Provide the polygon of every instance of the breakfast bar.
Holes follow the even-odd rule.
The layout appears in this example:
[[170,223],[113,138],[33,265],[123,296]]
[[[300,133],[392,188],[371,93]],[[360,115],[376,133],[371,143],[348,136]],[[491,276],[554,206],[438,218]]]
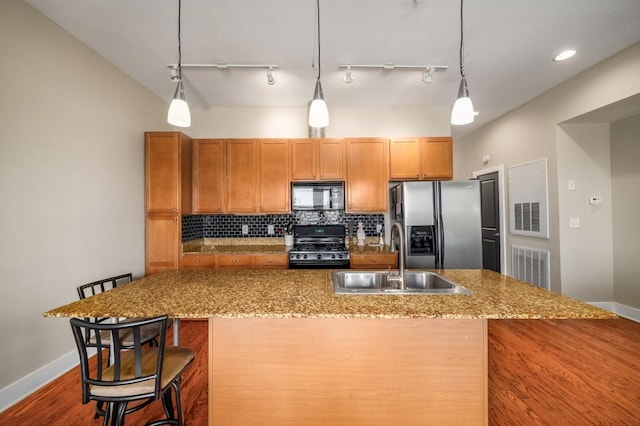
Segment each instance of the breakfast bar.
[[209,320],[209,424],[317,425],[398,424],[487,424],[487,319],[616,319],[615,314],[487,270],[440,270],[436,272],[470,290],[472,294],[422,295],[334,295],[331,270],[174,270],[147,276],[129,285],[48,311],[46,317],[144,317],[166,314],[174,318],[205,318]]

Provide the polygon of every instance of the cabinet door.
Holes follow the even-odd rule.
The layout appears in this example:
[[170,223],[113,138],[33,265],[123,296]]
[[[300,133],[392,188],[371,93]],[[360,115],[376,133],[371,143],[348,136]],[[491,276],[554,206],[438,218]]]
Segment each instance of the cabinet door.
[[257,254],[253,255],[254,261],[254,269],[288,269],[288,254]]
[[173,214],[153,214],[146,217],[146,260],[145,271],[146,275],[155,273],[166,270],[178,269],[179,256],[180,226],[180,221],[177,215]]
[[289,156],[289,144],[287,140],[259,140],[260,147],[259,184],[259,204],[261,213],[287,213],[290,211]]
[[319,180],[342,180],[344,177],[344,164],[343,160],[344,154],[343,144],[340,140],[334,139],[322,139],[317,140],[318,150],[318,170],[317,175]]
[[226,205],[225,212],[230,213],[257,213],[256,190],[258,182],[258,167],[259,165],[257,144],[252,140],[236,140],[232,141],[226,141],[226,157],[225,202]]
[[193,172],[194,184],[194,213],[220,213],[223,211],[224,173],[224,141],[220,140],[196,140],[194,143],[194,168]]
[[180,175],[180,133],[166,132],[167,133],[146,133],[145,138],[146,210],[150,212],[173,212],[177,213],[180,205],[180,190],[181,186]]
[[216,255],[216,267],[219,269],[251,269],[251,255],[247,254],[223,254],[221,255]]
[[422,141],[422,179],[453,179],[452,148],[452,138],[448,137],[440,138],[424,138]]
[[317,153],[315,141],[311,139],[295,139],[290,141],[291,149],[290,168],[291,166],[291,180],[316,180],[316,173]]
[[420,141],[416,138],[408,139],[394,139],[389,142],[390,179],[416,180],[420,178]]
[[376,269],[397,268],[397,252],[381,253],[353,253],[352,251],[350,259],[351,267],[353,269]]
[[361,139],[346,139],[346,146],[347,176],[346,183],[348,212],[376,212],[383,213],[388,210],[388,139],[363,138]]

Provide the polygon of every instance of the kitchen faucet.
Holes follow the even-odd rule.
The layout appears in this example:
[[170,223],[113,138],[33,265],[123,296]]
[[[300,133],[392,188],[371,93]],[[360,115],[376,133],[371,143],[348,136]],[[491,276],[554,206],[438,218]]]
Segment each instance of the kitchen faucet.
[[406,289],[404,274],[405,265],[404,264],[406,244],[402,227],[401,223],[397,222],[394,222],[391,227],[390,234],[390,247],[392,252],[396,251],[395,235],[396,231],[400,240],[399,257],[398,262],[399,268],[397,276],[391,276],[391,274],[388,275],[388,281],[393,282],[398,282],[400,291]]

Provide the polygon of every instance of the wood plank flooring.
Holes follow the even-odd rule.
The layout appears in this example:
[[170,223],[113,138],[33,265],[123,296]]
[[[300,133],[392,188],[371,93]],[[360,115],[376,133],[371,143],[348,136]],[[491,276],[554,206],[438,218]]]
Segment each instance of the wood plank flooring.
[[[625,319],[615,320],[489,320],[489,425],[640,425],[640,324]],[[93,420],[93,404],[81,405],[79,371],[73,369],[59,378],[0,414],[0,425],[79,425],[101,425],[101,420]],[[207,321],[182,321],[181,344],[191,347],[197,351],[196,361],[184,376],[182,388],[185,419],[189,426],[203,426],[207,424]],[[141,425],[150,420],[162,417],[161,403],[159,402],[127,417],[127,425]]]

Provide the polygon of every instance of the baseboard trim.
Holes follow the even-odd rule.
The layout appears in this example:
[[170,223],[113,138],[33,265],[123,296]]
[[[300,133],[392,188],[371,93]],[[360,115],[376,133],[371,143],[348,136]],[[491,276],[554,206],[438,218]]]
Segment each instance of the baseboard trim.
[[592,305],[609,311],[614,312],[623,317],[632,320],[636,322],[640,322],[640,309],[624,305],[619,303],[613,302],[588,302]]
[[17,403],[41,387],[78,365],[79,363],[78,352],[74,350],[62,356],[48,364],[38,369],[0,390],[0,412],[4,411],[8,408]]

